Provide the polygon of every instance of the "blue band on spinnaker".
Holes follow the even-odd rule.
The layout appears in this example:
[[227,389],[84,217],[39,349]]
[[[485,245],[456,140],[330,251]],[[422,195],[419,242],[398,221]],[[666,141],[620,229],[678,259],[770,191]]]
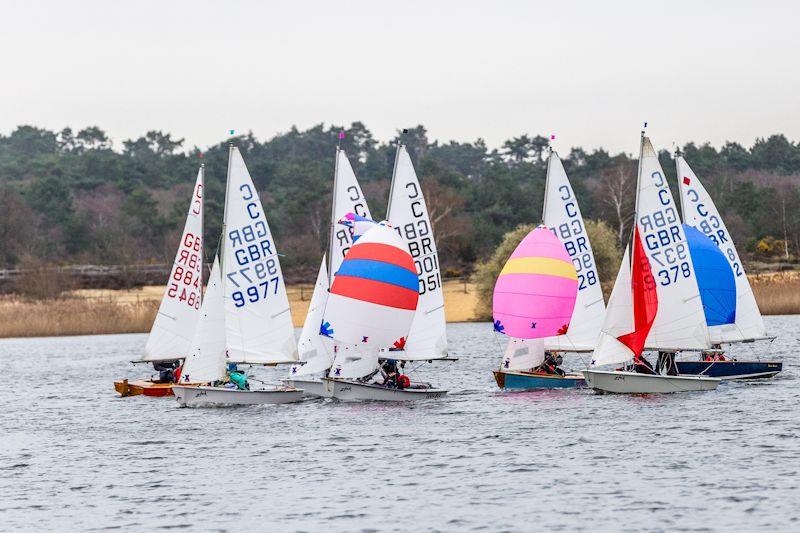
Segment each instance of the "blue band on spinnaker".
[[736,291],[735,278],[730,264],[723,253],[713,241],[697,229],[691,226],[683,224],[697,280],[706,320],[707,326],[716,326],[735,323],[736,314]]
[[392,264],[378,261],[363,259],[344,259],[336,275],[356,277],[382,282],[405,288],[410,290],[417,291],[419,286],[417,274],[402,267]]

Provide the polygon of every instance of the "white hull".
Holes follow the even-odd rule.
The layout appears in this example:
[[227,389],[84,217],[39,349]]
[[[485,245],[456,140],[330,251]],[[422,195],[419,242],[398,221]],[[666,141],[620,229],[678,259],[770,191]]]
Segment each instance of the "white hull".
[[583,372],[588,386],[598,391],[625,394],[649,394],[715,390],[721,381],[719,378],[712,378],[697,376],[679,376],[649,375],[632,372],[585,370]]
[[441,398],[447,394],[446,390],[431,388],[410,388],[402,390],[384,387],[379,385],[361,383],[349,380],[332,378],[321,378],[330,396],[342,401],[411,401],[415,400]]
[[278,404],[289,403],[299,401],[303,395],[303,390],[297,389],[238,390],[219,387],[204,386],[194,387],[175,385],[172,389],[176,399],[181,407],[228,405],[245,405]]
[[331,394],[327,390],[324,383],[319,379],[312,380],[296,379],[284,379],[283,382],[289,387],[303,390],[303,397],[310,398],[330,398]]

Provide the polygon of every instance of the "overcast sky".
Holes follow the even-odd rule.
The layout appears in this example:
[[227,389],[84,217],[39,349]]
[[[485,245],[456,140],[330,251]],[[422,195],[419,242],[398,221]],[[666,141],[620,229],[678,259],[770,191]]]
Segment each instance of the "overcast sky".
[[260,1],[148,1],[2,1],[0,9],[0,132],[7,134],[21,123],[54,129],[98,125],[112,136],[116,146],[151,129],[162,129],[202,148],[225,139],[229,129],[251,130],[262,140],[293,126],[363,121],[381,141],[392,137],[396,129],[424,123],[432,139],[470,141],[482,136],[492,148],[511,137],[526,133],[556,134],[560,151],[575,145],[638,152],[638,133],[644,120],[657,148],[670,148],[674,142],[735,140],[748,145],[757,137],[779,132],[800,141],[800,9],[797,2],[740,1],[478,1]]

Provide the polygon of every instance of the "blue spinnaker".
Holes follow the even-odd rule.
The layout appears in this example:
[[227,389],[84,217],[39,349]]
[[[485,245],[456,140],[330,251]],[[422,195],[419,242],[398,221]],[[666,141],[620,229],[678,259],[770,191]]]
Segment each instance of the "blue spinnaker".
[[696,274],[706,320],[708,326],[716,326],[734,323],[736,314],[736,291],[734,274],[728,261],[723,253],[713,241],[693,226],[683,225],[687,239],[692,260]]

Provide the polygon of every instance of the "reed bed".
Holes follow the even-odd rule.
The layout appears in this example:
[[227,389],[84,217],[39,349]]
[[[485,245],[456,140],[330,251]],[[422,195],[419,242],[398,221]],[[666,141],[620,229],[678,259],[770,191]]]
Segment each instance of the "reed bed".
[[112,300],[84,299],[75,298],[52,300],[25,300],[11,296],[0,298],[0,337],[27,337],[127,333],[144,332],[149,331],[158,309],[159,302],[150,300],[126,303],[118,303]]
[[763,315],[777,315],[800,314],[800,271],[762,274],[749,277],[759,307]]

